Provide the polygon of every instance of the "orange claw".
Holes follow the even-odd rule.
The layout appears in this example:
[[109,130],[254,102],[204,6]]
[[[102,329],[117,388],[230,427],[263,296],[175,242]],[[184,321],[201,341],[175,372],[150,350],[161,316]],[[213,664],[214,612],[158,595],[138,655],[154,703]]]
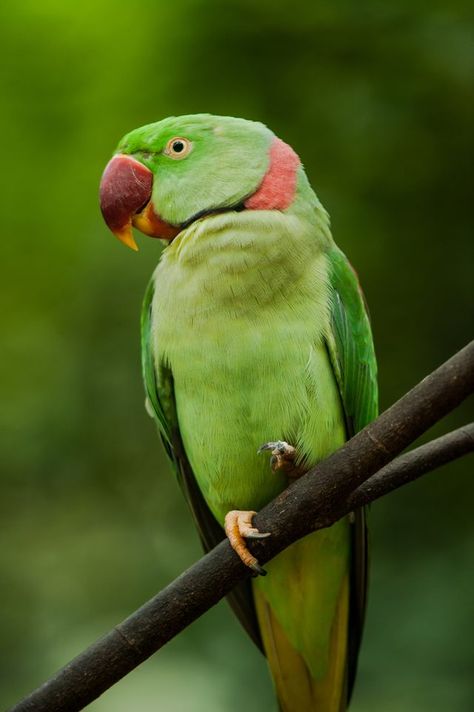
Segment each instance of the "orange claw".
[[269,537],[271,533],[261,533],[252,524],[253,516],[257,513],[254,511],[231,510],[225,515],[225,531],[231,545],[243,563],[259,575],[266,575],[266,571],[260,566],[257,559],[251,554],[246,545],[244,538],[250,538],[257,539]]

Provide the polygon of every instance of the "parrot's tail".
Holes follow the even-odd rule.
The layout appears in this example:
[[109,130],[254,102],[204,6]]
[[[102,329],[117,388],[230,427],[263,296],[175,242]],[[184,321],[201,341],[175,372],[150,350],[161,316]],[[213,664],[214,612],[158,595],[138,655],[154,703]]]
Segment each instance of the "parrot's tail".
[[254,586],[254,599],[264,647],[279,701],[281,712],[344,712],[347,707],[347,650],[349,591],[348,577],[346,575],[340,594],[331,630],[328,655],[328,665],[323,676],[318,678],[313,676],[308,665],[302,656],[292,644],[277,619],[264,594],[259,588]]

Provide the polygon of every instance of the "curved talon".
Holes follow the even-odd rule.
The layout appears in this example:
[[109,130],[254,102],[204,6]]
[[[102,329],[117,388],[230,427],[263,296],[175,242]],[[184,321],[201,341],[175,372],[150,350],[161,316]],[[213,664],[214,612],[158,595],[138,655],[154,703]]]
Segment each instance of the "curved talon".
[[260,533],[252,524],[252,519],[256,512],[254,511],[248,511],[232,510],[225,515],[225,531],[231,545],[243,563],[254,571],[258,575],[266,575],[266,571],[262,568],[255,557],[251,554],[246,545],[244,538],[259,539],[268,537],[271,533]]
[[267,571],[263,568],[257,562],[250,565],[249,565],[252,570],[258,575],[262,576],[266,576],[267,575]]
[[254,532],[248,532],[245,536],[245,538],[250,539],[262,539],[271,536],[271,533],[269,532],[262,533],[257,530],[252,531]]

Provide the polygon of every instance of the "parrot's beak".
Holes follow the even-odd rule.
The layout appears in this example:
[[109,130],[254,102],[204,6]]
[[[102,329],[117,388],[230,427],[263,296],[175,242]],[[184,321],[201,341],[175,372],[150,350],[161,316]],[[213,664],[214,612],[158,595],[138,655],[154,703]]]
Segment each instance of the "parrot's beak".
[[134,239],[132,231],[132,225],[145,234],[152,237],[172,241],[192,220],[179,225],[170,224],[161,218],[155,211],[151,200],[153,185],[153,173],[144,165],[129,155],[117,154],[110,160],[103,173],[100,185],[100,205],[102,214],[107,225],[118,239],[133,250],[138,251],[138,247]]
[[181,227],[171,225],[163,220],[155,213],[151,200],[153,181],[153,174],[147,167],[128,155],[118,154],[113,157],[104,170],[100,185],[100,206],[106,224],[119,240],[136,252],[138,248],[132,233],[132,225],[149,236],[171,240],[180,232]]
[[106,224],[116,237],[133,250],[139,250],[132,234],[132,221],[135,215],[143,209],[149,202],[152,194],[153,176],[152,172],[145,166],[129,156],[120,154],[114,156],[106,166],[100,184],[100,207]]

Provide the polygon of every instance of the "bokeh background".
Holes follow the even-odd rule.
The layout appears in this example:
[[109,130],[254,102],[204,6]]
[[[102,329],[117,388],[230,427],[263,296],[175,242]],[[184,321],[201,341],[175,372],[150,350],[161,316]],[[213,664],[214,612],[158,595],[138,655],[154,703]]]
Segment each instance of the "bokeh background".
[[[334,235],[358,270],[370,305],[380,367],[381,405],[383,409],[468,340],[472,329],[472,167],[474,135],[472,4],[466,0],[332,3],[262,0],[83,0],[75,4],[54,0],[8,0],[0,5],[2,268],[2,363],[0,548],[0,705],[11,704],[167,583],[201,554],[187,510],[144,409],[139,360],[138,316],[145,285],[159,257],[159,243],[141,237],[137,256],[124,248],[106,231],[97,207],[99,176],[119,138],[132,128],[174,114],[206,111],[264,120],[302,156],[315,189],[332,215]],[[466,459],[429,476],[378,503],[372,510],[372,573],[368,618],[352,712],[467,712],[474,709],[474,546],[472,461]],[[265,663],[222,603],[90,707],[95,712],[158,711],[255,712],[275,709]],[[468,404],[437,427],[431,436],[468,420]]]

